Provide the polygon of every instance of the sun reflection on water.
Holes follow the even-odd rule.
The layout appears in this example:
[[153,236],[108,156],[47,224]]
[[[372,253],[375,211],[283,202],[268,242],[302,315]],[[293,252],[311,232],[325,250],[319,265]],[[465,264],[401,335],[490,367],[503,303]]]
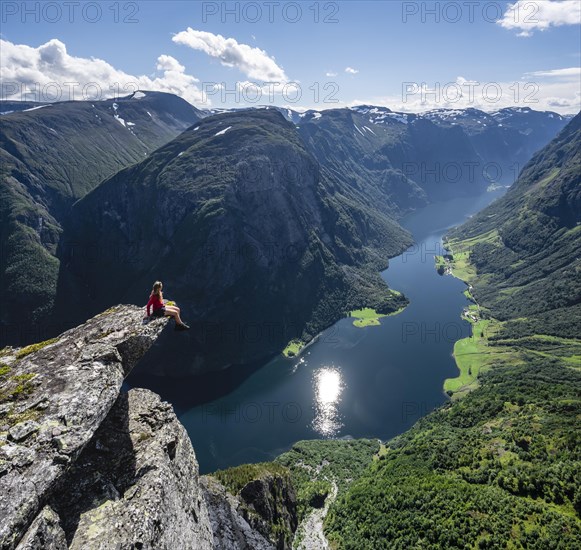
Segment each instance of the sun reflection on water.
[[324,367],[313,372],[315,401],[314,410],[314,416],[312,424],[314,430],[326,437],[335,436],[343,425],[338,411],[338,405],[340,401],[340,397],[344,386],[340,370],[335,367]]

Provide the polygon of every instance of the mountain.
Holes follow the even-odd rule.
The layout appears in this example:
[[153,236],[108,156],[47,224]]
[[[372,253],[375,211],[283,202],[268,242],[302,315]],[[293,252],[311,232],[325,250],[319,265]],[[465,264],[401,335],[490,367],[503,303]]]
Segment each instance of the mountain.
[[[473,283],[473,296],[490,310],[492,315],[500,320],[521,319],[511,324],[538,326],[546,330],[560,318],[563,324],[555,331],[561,333],[566,330],[569,335],[581,334],[581,277],[581,258],[579,253],[581,246],[581,115],[577,115],[552,142],[533,157],[523,170],[518,180],[501,200],[495,202],[464,225],[449,234],[450,240],[467,243],[470,260],[480,276]],[[462,250],[461,244],[454,247]]]
[[[83,548],[106,536],[114,544],[149,547],[287,547],[294,534],[321,542],[322,531],[306,531],[296,521],[312,518],[314,527],[322,525],[333,548],[577,548],[581,546],[580,433],[581,345],[579,323],[581,114],[576,117],[525,166],[517,182],[504,196],[447,236],[449,269],[469,284],[467,291],[474,301],[467,312],[474,334],[463,342],[472,365],[465,369],[459,347],[454,351],[462,376],[473,380],[468,389],[452,392],[452,401],[420,420],[412,429],[388,442],[340,440],[300,442],[273,463],[241,466],[200,479],[192,445],[169,405],[147,390],[120,391],[123,378],[155,341],[164,349],[155,356],[161,366],[171,361],[172,346],[179,347],[178,338],[163,341],[165,320],[141,323],[142,308],[118,305],[55,339],[21,349],[0,349],[0,485],[6,497],[0,504],[0,547]],[[375,246],[390,225],[358,225],[357,204],[343,194],[343,182],[327,180],[294,127],[273,110],[221,114],[205,118],[145,160],[114,175],[78,202],[65,230],[109,244],[118,256],[89,268],[65,255],[72,271],[60,273],[73,292],[77,278],[93,286],[99,302],[107,302],[106,290],[129,284],[141,297],[141,260],[154,258],[169,273],[189,268],[190,255],[171,254],[194,242],[206,251],[190,273],[213,285],[204,268],[220,279],[226,272],[243,278],[245,270],[232,265],[232,249],[220,255],[224,243],[262,243],[260,236],[276,231],[281,243],[305,241],[304,226],[316,228],[316,247],[305,248],[294,274],[315,265],[306,275],[313,285],[328,280],[319,273],[349,273],[380,295],[387,296],[363,266],[381,261]],[[229,314],[250,302],[235,284]],[[123,271],[114,260],[134,265],[135,279],[117,280]],[[351,249],[352,239],[365,229],[370,245]],[[388,232],[383,237],[392,246],[406,235]],[[268,284],[268,273],[253,269],[258,285]],[[310,176],[296,180],[277,164],[287,167]],[[291,269],[288,262],[276,260],[268,268]],[[268,286],[256,286],[251,293],[270,292]],[[167,214],[169,210],[182,216],[178,223]],[[336,276],[342,293],[350,287]],[[168,296],[180,281],[166,285]],[[217,254],[224,262],[205,261]],[[281,290],[298,288],[294,280]],[[71,304],[82,304],[70,293]],[[294,217],[281,217],[292,208]],[[215,162],[224,153],[224,165]]]
[[7,115],[16,112],[36,110],[37,109],[48,104],[47,102],[24,101],[0,100],[0,115]]
[[31,327],[46,324],[54,300],[59,263],[55,253],[70,206],[105,179],[119,170],[144,158],[158,147],[166,143],[202,117],[203,113],[175,95],[155,92],[137,92],[125,98],[95,102],[68,102],[40,105],[2,116],[0,120],[0,162],[2,178],[0,216],[0,284],[6,291],[6,300],[1,315],[2,341],[38,340],[38,334],[31,334]]
[[[77,322],[71,315],[88,316],[117,301],[146,302],[153,280],[164,280],[167,298],[178,299],[193,330],[164,352],[190,358],[184,362],[161,361],[159,368],[167,367],[168,374],[179,374],[177,365],[191,373],[250,361],[280,352],[293,337],[307,341],[353,308],[368,306],[388,313],[406,302],[403,296],[390,292],[377,273],[389,259],[411,245],[410,235],[372,203],[326,176],[305,146],[297,130],[275,110],[245,110],[209,116],[137,164],[112,176],[74,205],[58,252],[61,262],[56,314]],[[94,262],[74,249],[91,250],[106,243],[106,251]]]
[[[15,112],[1,116],[0,149],[2,176],[0,234],[0,282],[7,290],[8,300],[0,318],[0,342],[28,342],[65,329],[61,319],[53,311],[59,268],[56,248],[75,250],[78,259],[94,264],[115,253],[105,242],[92,239],[90,247],[77,242],[75,235],[68,232],[67,243],[61,243],[63,226],[71,214],[71,205],[120,170],[142,160],[202,118],[234,115],[239,112],[219,109],[200,111],[174,95],[145,91],[118,100],[37,104],[2,102],[1,109]],[[422,115],[395,113],[386,108],[361,106],[352,108],[298,113],[289,109],[265,109],[279,112],[291,122],[321,174],[321,179],[339,207],[338,220],[344,209],[357,218],[357,224],[346,223],[352,232],[361,231],[361,243],[378,239],[388,244],[374,262],[384,268],[388,254],[398,252],[407,240],[392,221],[431,201],[479,192],[491,183],[483,172],[490,160],[499,183],[512,182],[513,161],[524,158],[567,121],[555,113],[539,113],[525,109],[503,110],[491,115],[472,109],[464,111],[436,111]],[[220,157],[205,156],[204,162],[221,166],[226,151],[219,150]],[[378,247],[369,247],[358,256],[377,255]]]
[[371,128],[366,119],[357,113],[347,109],[327,110],[321,113],[305,113],[298,127],[298,131],[306,145],[318,162],[329,179],[340,182],[344,189],[357,200],[371,206],[375,205],[385,212],[397,217],[426,204],[428,199],[422,186],[406,175],[404,166],[398,163],[394,150],[400,151],[406,147],[404,133],[397,129],[382,127]]
[[[445,166],[447,162],[458,162],[463,169],[463,174],[470,176],[471,172],[468,163],[478,162],[474,166],[475,178],[482,178],[488,183],[493,183],[510,185],[515,181],[521,169],[534,153],[548,143],[567,123],[569,119],[553,112],[535,111],[529,108],[509,108],[491,113],[472,108],[459,110],[447,109],[439,109],[416,115],[392,112],[388,109],[366,106],[352,108],[369,117],[369,121],[379,125],[407,125],[413,127],[420,121],[429,121],[443,130],[460,129],[478,158],[455,158],[448,153],[430,160],[434,164],[439,161],[441,166]],[[448,179],[455,180],[454,170],[450,169]],[[444,141],[449,139],[443,134]],[[447,172],[443,168],[443,176]]]
[[476,109],[454,110],[436,110],[421,114],[399,113],[386,108],[363,105],[347,109],[331,109],[319,112],[311,111],[301,114],[281,109],[284,116],[298,125],[299,131],[313,155],[336,178],[342,178],[349,186],[369,192],[368,198],[374,202],[379,201],[387,211],[401,214],[408,209],[454,196],[478,194],[491,185],[509,185],[514,182],[522,166],[567,124],[567,118],[551,112],[537,112],[530,109],[504,109],[491,115]]
[[[315,127],[305,131],[303,136],[316,138],[308,147],[317,159],[324,158],[338,147],[341,169],[335,167],[337,172],[347,169],[347,177],[368,179],[386,178],[385,174],[391,172],[403,175],[407,181],[427,190],[431,200],[441,200],[447,192],[452,195],[478,193],[489,185],[511,185],[517,178],[522,168],[538,150],[545,146],[575,115],[563,115],[549,111],[536,111],[528,107],[513,107],[487,112],[475,108],[457,109],[436,109],[420,113],[397,112],[385,107],[370,105],[360,105],[349,108],[299,111],[288,108],[265,106],[255,108],[275,109],[302,130],[313,123]],[[370,156],[376,174],[366,172],[359,159],[368,164]],[[352,158],[344,164],[345,154],[350,154]],[[229,111],[224,109],[214,109],[211,113]],[[324,136],[315,130],[329,130]],[[317,138],[323,139],[321,146],[317,147]],[[348,116],[349,111],[362,117]]]
[[[581,374],[581,154],[581,113],[524,167],[517,182],[504,196],[447,235],[447,262],[452,273],[469,283],[467,292],[474,302],[464,314],[472,324],[472,336],[455,343],[454,353],[460,372],[457,383],[451,386],[452,401],[419,421],[412,429],[388,442],[382,454],[331,508],[325,525],[328,538],[337,548],[576,548],[581,546],[581,443],[579,430]],[[328,457],[330,464],[339,458]]]

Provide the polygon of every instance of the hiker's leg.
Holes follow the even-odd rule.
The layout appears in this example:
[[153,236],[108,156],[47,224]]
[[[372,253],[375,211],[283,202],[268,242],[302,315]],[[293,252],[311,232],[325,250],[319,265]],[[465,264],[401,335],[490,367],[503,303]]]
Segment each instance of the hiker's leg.
[[167,306],[166,305],[165,310],[166,315],[170,315],[170,316],[174,317],[175,320],[177,324],[183,324],[183,323],[180,316],[180,309],[174,306]]
[[170,316],[174,318],[177,324],[182,324],[179,314],[172,306],[166,306],[165,310],[165,314]]

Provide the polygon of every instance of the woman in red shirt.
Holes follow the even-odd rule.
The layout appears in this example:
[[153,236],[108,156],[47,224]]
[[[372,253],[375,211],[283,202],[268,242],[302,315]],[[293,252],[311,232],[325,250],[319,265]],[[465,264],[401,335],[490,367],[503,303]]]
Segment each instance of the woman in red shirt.
[[[165,315],[173,317],[176,322],[176,330],[188,330],[190,327],[181,320],[180,313],[180,307],[165,305],[163,298],[162,290],[163,286],[161,281],[155,281],[147,306],[147,317],[153,316],[154,317],[162,317]],[[152,309],[150,314],[150,308]]]

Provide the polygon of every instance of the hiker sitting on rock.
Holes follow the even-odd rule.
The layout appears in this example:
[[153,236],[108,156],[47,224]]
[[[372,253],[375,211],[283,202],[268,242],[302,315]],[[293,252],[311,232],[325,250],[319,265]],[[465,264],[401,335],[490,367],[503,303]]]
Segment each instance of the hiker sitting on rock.
[[[175,330],[188,330],[190,327],[181,320],[179,307],[170,305],[165,305],[162,292],[163,284],[159,281],[155,281],[147,306],[147,315],[145,318],[163,317],[164,315],[173,317],[176,323]],[[150,308],[152,308],[152,311],[150,315]]]

